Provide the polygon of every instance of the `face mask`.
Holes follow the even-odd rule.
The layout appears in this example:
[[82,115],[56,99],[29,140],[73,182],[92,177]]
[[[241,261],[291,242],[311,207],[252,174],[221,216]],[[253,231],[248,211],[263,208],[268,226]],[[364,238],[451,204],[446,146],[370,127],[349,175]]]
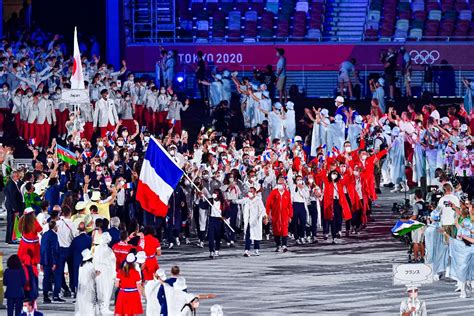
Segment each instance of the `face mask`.
[[338,107],[338,103],[336,102],[335,101],[335,106]]
[[125,181],[123,180],[120,181],[120,182],[122,186],[125,185]]
[[129,133],[128,135],[128,132],[123,132],[122,135],[124,138],[128,137]]
[[209,175],[207,174],[203,174],[202,178],[203,176],[203,180],[204,178],[205,180],[209,179]]
[[99,176],[103,173],[101,171],[96,171],[97,176]]
[[30,93],[27,93],[27,96],[30,97],[32,96],[32,93],[28,92]]
[[418,294],[417,292],[409,292],[409,297],[412,298],[417,298]]
[[281,191],[284,190],[284,185],[283,184],[279,184],[277,185],[278,189],[279,190]]
[[118,141],[117,144],[119,147],[123,147],[124,143],[123,141]]
[[145,136],[144,139],[145,142],[149,142],[150,138],[149,136]]
[[256,177],[251,177],[251,179],[249,179],[253,182],[256,182],[257,181]]
[[367,156],[365,155],[363,155],[359,158],[363,161],[365,161],[367,158]]
[[29,311],[28,307],[27,306],[23,306],[22,309],[22,310],[24,313],[28,313]]
[[359,176],[360,172],[359,174],[359,171],[354,171],[354,175],[357,176]]
[[172,150],[169,152],[172,157],[174,157],[176,153],[174,150]]
[[229,178],[229,183],[234,183],[234,178]]
[[98,141],[98,146],[100,147],[104,146],[104,144],[101,140],[99,143]]
[[130,145],[130,148],[133,150],[137,149],[136,148],[136,144],[132,144],[134,145]]
[[351,151],[351,147],[350,146],[346,146],[345,149],[346,152],[350,152]]
[[314,179],[313,178],[309,178],[308,181],[310,183],[314,183]]
[[304,184],[303,183],[303,181],[301,180],[297,180],[297,184],[300,185]]
[[217,199],[217,197],[218,197],[216,193],[213,193],[212,196],[213,199]]
[[188,186],[190,185],[190,181],[189,180],[185,180],[184,183],[187,187]]
[[248,196],[249,198],[253,198],[254,196],[255,195],[251,192],[248,192]]
[[138,161],[139,157],[138,156],[134,156],[132,158],[134,161]]
[[50,163],[54,162],[53,161],[53,158],[47,158],[47,162]]
[[107,181],[105,183],[107,187],[110,187],[112,183],[113,182]]
[[331,173],[331,178],[332,180],[336,180],[338,176],[337,174],[333,173],[332,175]]
[[346,171],[346,167],[344,166],[340,168],[342,173],[344,173]]
[[255,156],[255,152],[253,151],[249,151],[249,155],[252,157]]
[[8,87],[4,87],[3,90],[5,92],[9,91],[8,90]]

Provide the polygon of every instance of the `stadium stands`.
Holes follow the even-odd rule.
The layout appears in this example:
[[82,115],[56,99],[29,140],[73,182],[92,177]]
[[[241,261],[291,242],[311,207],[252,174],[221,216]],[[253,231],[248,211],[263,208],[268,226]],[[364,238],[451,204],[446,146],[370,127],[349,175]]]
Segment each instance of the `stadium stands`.
[[474,35],[474,24],[472,21],[472,11],[474,8],[474,0],[412,0],[411,2],[407,0],[398,1],[392,0],[372,0],[370,4],[365,27],[365,40],[394,41],[419,40],[439,41],[453,40],[458,41],[467,40]]
[[[173,41],[206,43],[211,42],[243,42],[247,43],[262,42],[321,41],[380,41],[384,42],[425,41],[455,41],[470,40],[474,38],[474,23],[471,18],[474,7],[474,0],[259,0],[175,0],[176,30]],[[133,41],[140,42],[140,38],[146,42],[166,40],[166,38],[151,38],[159,33],[153,30],[153,18],[160,15],[149,13],[157,6],[153,4],[164,0],[130,0],[135,4],[129,7],[133,11]]]

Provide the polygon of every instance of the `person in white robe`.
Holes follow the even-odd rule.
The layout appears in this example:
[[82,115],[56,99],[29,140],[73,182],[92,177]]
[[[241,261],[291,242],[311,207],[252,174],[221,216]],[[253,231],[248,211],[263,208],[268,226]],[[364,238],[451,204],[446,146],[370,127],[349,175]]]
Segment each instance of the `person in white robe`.
[[244,256],[250,256],[250,252],[251,240],[254,243],[255,255],[259,256],[260,242],[262,239],[262,224],[266,217],[266,210],[261,198],[260,195],[258,195],[255,187],[250,187],[246,198],[234,200],[234,202],[243,206],[242,212],[243,216],[245,239],[245,247]]
[[286,140],[291,140],[295,138],[296,130],[296,121],[295,116],[294,103],[290,101],[289,100],[286,104],[286,109],[284,125],[285,130],[285,134]]
[[158,300],[158,291],[162,285],[159,279],[166,280],[166,275],[163,269],[159,269],[155,272],[154,279],[147,282],[144,288],[145,295],[146,299],[146,315],[148,316],[161,315],[161,306]]
[[95,269],[101,273],[96,277],[97,293],[100,311],[103,315],[112,314],[114,313],[109,310],[111,296],[113,292],[114,284],[116,277],[116,258],[114,253],[108,245],[112,239],[108,232],[104,232],[101,237],[100,244],[95,247],[93,261]]
[[92,261],[92,254],[89,248],[82,251],[83,262],[79,269],[78,280],[78,284],[75,307],[75,316],[95,315],[97,304],[96,282],[96,278],[100,273],[96,271],[96,270]]

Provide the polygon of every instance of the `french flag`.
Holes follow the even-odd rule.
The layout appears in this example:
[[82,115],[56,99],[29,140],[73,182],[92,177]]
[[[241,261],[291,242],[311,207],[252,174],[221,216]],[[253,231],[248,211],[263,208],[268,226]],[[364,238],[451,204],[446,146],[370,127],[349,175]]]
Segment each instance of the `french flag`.
[[136,199],[140,202],[142,208],[156,216],[166,216],[168,209],[168,201],[175,189],[184,173],[181,169],[163,147],[152,137],[151,137],[143,162],[138,183]]

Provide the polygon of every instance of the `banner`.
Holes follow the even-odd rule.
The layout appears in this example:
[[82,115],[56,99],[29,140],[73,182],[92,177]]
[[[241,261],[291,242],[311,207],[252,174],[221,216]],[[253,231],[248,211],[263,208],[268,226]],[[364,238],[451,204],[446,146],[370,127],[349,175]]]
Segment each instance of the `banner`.
[[[421,69],[425,65],[462,65],[462,70],[474,70],[474,61],[472,57],[473,44],[461,44],[449,43],[425,44],[417,42],[402,45],[365,43],[355,44],[339,44],[335,43],[321,44],[284,44],[280,45],[266,44],[232,44],[228,45],[190,44],[163,45],[164,49],[177,51],[177,70],[192,70],[197,61],[197,52],[201,50],[204,54],[204,58],[209,66],[216,66],[220,69],[247,71],[257,68],[262,68],[269,64],[275,66],[277,61],[276,48],[284,48],[287,59],[287,69],[295,71],[338,70],[340,63],[354,57],[361,68],[366,66],[370,70],[379,70],[383,68],[380,59],[380,52],[391,47],[398,48],[404,46],[409,53],[415,69]],[[127,66],[131,71],[146,72],[155,72],[155,62],[160,60],[159,46],[142,46],[138,45],[125,48]],[[398,60],[401,62],[401,55]]]

